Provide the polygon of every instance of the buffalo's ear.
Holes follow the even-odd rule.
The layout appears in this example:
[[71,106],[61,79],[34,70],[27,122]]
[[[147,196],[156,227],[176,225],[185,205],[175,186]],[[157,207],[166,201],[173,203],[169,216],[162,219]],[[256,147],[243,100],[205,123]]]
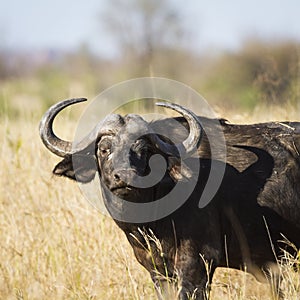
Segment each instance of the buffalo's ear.
[[184,181],[189,180],[192,176],[192,170],[186,166],[186,164],[178,158],[174,157],[168,157],[168,167],[169,173],[173,180],[176,181]]
[[60,176],[64,176],[82,183],[87,183],[93,180],[97,171],[97,167],[95,157],[92,155],[74,154],[73,156],[69,156],[65,158],[59,163],[54,167],[53,174]]

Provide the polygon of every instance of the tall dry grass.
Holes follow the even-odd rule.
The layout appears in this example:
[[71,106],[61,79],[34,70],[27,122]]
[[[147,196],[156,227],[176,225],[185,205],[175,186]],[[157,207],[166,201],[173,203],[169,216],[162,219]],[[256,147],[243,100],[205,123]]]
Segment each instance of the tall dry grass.
[[[51,171],[58,158],[48,152],[41,143],[38,134],[38,117],[26,117],[13,120],[2,118],[0,122],[0,149],[1,153],[0,172],[0,299],[142,299],[155,299],[155,292],[147,272],[136,262],[131,249],[123,235],[111,219],[97,212],[81,195],[77,184],[65,179],[52,177]],[[243,272],[219,269],[213,281],[211,299],[271,299],[268,285],[259,283],[251,276]],[[300,119],[298,110],[287,108],[267,108],[267,110],[257,109],[257,115],[236,115],[230,112],[221,114],[227,118],[241,123],[271,119]],[[292,267],[290,262],[299,262],[299,258],[287,255],[284,273],[287,279],[283,285],[287,294],[287,299],[299,299],[299,275],[291,271]],[[57,131],[65,138],[71,139],[76,123],[67,117],[57,125]],[[274,115],[269,116],[273,110]]]

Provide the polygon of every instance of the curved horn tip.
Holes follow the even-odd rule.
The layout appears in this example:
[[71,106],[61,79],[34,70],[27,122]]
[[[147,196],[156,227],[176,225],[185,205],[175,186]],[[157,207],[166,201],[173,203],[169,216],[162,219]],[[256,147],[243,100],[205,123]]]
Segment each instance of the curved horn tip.
[[50,110],[54,107],[63,106],[63,108],[62,109],[70,105],[78,103],[87,101],[87,98],[73,98],[69,99],[63,100],[55,104],[51,107],[50,107],[49,111]]
[[61,103],[66,103],[73,104],[87,101],[89,99],[82,97],[80,98],[73,98],[65,100],[58,102],[58,104]]
[[44,129],[45,126],[47,122],[52,122],[55,117],[60,111],[66,107],[71,105],[74,104],[87,101],[89,99],[85,98],[73,98],[69,99],[60,101],[59,102],[52,105],[44,114],[40,122],[39,127],[40,135],[42,136]]
[[156,105],[172,109],[180,114],[185,118],[189,125],[190,131],[189,135],[186,139],[185,141],[178,145],[176,147],[180,149],[185,149],[182,151],[180,150],[181,153],[184,153],[183,156],[187,157],[193,153],[195,152],[195,151],[199,146],[201,140],[202,134],[202,126],[197,116],[191,111],[179,105],[174,103],[162,102],[157,102]]
[[46,112],[43,116],[40,122],[39,127],[39,131],[42,141],[47,148],[53,153],[59,156],[64,157],[68,155],[72,154],[72,143],[61,139],[55,135],[52,128],[54,120],[58,113],[66,107],[70,106],[70,105],[86,101],[88,100],[85,98],[71,98],[73,99],[64,100],[57,103],[51,106]]
[[73,98],[69,100],[74,100],[75,101],[76,99],[76,102],[83,102],[88,100],[88,99],[84,97],[79,97],[81,98]]
[[170,109],[178,111],[176,110],[183,110],[191,112],[189,110],[178,104],[173,103],[169,102],[158,102],[154,104],[161,107],[171,108]]
[[163,107],[167,107],[175,105],[175,104],[168,102],[156,102],[155,105]]

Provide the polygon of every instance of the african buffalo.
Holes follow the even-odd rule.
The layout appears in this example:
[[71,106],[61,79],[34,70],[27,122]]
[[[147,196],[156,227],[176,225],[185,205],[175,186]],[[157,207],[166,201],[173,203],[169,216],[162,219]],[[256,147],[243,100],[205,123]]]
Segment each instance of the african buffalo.
[[[104,202],[109,212],[117,213],[119,217],[114,220],[123,231],[132,247],[137,260],[148,270],[156,287],[159,298],[168,298],[168,278],[176,278],[180,292],[180,299],[186,299],[193,295],[194,299],[205,299],[215,269],[220,266],[239,268],[244,267],[258,278],[265,276],[265,271],[269,263],[274,261],[286,245],[279,242],[283,235],[299,248],[300,241],[300,122],[274,122],[249,125],[233,125],[222,119],[216,120],[198,117],[190,111],[178,105],[162,102],[158,105],[177,111],[181,117],[148,122],[138,115],[129,114],[123,117],[116,114],[111,114],[98,124],[92,132],[72,147],[72,143],[61,139],[55,135],[52,129],[52,123],[57,114],[68,106],[86,99],[73,99],[60,102],[49,109],[42,118],[40,125],[40,136],[46,147],[53,153],[63,158],[56,166],[53,171],[55,175],[68,177],[79,182],[88,183],[99,175]],[[127,221],[121,217],[131,212],[124,203],[147,204],[152,203],[170,193],[175,186],[180,182],[182,192],[190,182],[194,182],[194,188],[185,201],[175,210],[168,215],[145,222],[139,221]],[[226,147],[226,155],[216,163],[224,169],[223,179],[212,200],[204,208],[199,208],[199,200],[205,188],[212,166],[212,147],[218,147],[218,140],[207,139],[208,132],[221,131],[224,135]],[[156,154],[163,158],[166,169],[159,182],[151,186],[138,186],[139,180],[151,176],[151,169],[160,166],[150,166],[150,159]],[[156,236],[160,246],[152,239],[146,243],[145,235]],[[205,261],[209,262],[211,270],[208,276],[205,267]],[[200,165],[197,175],[191,166],[198,164]],[[172,120],[181,123],[181,127],[170,125]],[[160,128],[159,135],[154,128]]]

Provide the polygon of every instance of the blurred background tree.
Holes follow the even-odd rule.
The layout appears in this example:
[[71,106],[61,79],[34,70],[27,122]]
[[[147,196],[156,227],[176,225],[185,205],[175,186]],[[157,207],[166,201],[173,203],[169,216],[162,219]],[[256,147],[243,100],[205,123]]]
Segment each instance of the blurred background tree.
[[[181,21],[180,12],[174,8],[173,3],[169,0],[133,0],[129,1],[117,0],[112,0],[107,3],[106,8],[100,17],[100,21],[111,35],[116,41],[119,48],[119,57],[131,65],[131,75],[150,75],[152,66],[163,56],[168,62],[175,51],[182,47],[185,34],[185,29]],[[167,54],[170,58],[166,59]]]

